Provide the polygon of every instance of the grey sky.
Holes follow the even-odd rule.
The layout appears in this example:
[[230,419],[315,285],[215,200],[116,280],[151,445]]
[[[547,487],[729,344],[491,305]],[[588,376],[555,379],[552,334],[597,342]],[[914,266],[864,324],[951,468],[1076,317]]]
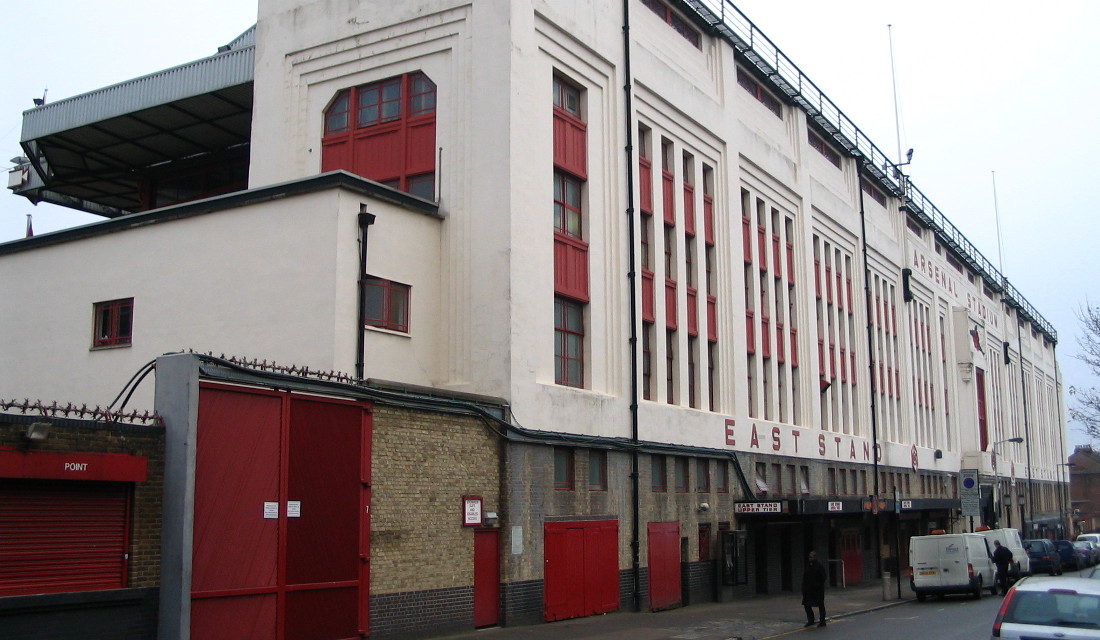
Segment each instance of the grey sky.
[[[1020,5],[971,0],[906,2],[893,0],[786,1],[744,0],[736,3],[886,154],[897,155],[887,24],[891,24],[901,118],[901,149],[916,149],[909,171],[914,183],[995,265],[999,263],[991,171],[995,171],[1004,251],[1003,272],[1060,333],[1059,354],[1067,385],[1100,385],[1076,359],[1078,326],[1073,312],[1087,299],[1100,304],[1100,269],[1095,268],[1098,237],[1096,155],[1100,148],[1100,120],[1091,112],[1100,99],[1095,67],[1100,61],[1100,48],[1092,31],[1100,21],[1100,2],[1057,0],[1023,10]],[[256,22],[256,0],[122,1],[42,0],[21,5],[0,24],[7,53],[0,104],[0,150],[2,162],[18,155],[22,112],[48,87],[48,101],[65,98],[209,55]],[[49,205],[36,206],[7,192],[0,194],[0,242],[23,237],[27,213],[33,213],[36,234],[98,220]],[[1071,444],[1088,441],[1074,425],[1070,425]]]

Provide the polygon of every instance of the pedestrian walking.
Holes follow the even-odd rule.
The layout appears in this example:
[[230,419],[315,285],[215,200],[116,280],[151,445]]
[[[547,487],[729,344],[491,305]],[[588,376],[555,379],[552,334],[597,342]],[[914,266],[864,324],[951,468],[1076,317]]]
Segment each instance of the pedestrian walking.
[[1007,594],[1008,586],[1008,570],[1014,558],[1011,550],[1001,544],[999,540],[994,540],[994,545],[993,560],[996,567],[997,574],[996,579],[1002,595]]
[[815,625],[814,607],[818,608],[819,618],[816,626],[822,627],[826,626],[826,615],[824,603],[824,597],[827,575],[824,567],[817,559],[816,552],[811,550],[808,555],[802,578],[802,601],[807,619],[806,628]]

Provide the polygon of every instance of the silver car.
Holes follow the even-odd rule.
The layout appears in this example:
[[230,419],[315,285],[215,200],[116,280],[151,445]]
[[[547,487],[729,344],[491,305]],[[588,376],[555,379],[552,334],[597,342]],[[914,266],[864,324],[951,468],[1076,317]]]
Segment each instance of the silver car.
[[1040,576],[1026,578],[1015,585],[1003,600],[993,626],[991,638],[1080,640],[1100,638],[1100,580],[1074,577],[1050,577]]

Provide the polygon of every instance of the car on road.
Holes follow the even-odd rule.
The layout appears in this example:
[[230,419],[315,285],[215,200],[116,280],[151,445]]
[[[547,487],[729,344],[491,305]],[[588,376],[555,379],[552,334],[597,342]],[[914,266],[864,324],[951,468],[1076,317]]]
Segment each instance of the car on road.
[[1061,574],[1062,570],[1059,553],[1050,540],[1044,538],[1024,540],[1024,547],[1029,555],[1031,571],[1034,576],[1041,573],[1047,573],[1052,576]]
[[1085,561],[1081,554],[1071,541],[1067,540],[1054,540],[1053,543],[1058,552],[1060,565],[1063,570],[1080,571],[1085,565]]
[[1000,607],[992,628],[991,638],[1042,640],[1048,639],[1077,640],[1100,638],[1100,581],[1076,577],[1060,577],[1034,576],[1022,580],[1009,590]]
[[1014,528],[991,528],[983,525],[974,531],[989,540],[990,548],[994,549],[993,542],[999,542],[1013,553],[1013,561],[1009,568],[1008,575],[1010,582],[1014,582],[1024,576],[1031,575],[1031,570],[1029,557],[1023,546],[1019,530]]
[[1077,549],[1082,558],[1084,563],[1084,567],[1093,567],[1096,563],[1096,549],[1092,543],[1081,541],[1079,542],[1072,542],[1073,546]]

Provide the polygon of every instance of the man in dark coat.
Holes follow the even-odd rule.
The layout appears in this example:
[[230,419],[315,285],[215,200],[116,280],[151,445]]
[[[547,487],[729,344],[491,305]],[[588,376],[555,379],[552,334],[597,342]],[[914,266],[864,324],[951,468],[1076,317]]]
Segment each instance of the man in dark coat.
[[822,627],[826,626],[826,616],[824,604],[824,597],[827,574],[825,568],[817,559],[815,551],[810,551],[803,573],[802,584],[802,601],[807,619],[806,627],[814,626],[815,622],[813,608],[817,606],[819,613],[819,619],[817,626]]
[[1013,554],[1010,549],[1002,545],[999,541],[995,540],[994,545],[995,549],[992,557],[997,570],[997,584],[999,585],[1002,595],[1007,594],[1008,586],[1008,575],[1009,567],[1013,560]]

